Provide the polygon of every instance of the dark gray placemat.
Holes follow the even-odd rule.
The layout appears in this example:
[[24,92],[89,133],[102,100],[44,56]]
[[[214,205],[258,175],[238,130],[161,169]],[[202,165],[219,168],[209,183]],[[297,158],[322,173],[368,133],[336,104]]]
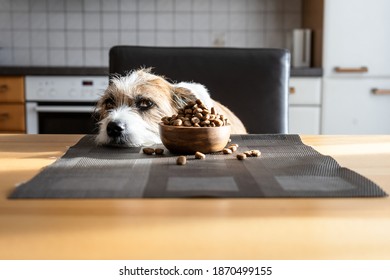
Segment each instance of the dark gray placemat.
[[177,155],[172,155],[166,149],[164,155],[160,156],[143,154],[140,148],[126,148],[96,147],[92,135],[87,135],[67,151],[65,155],[40,173],[28,182],[17,187],[9,198],[90,198],[191,197],[381,197],[387,195],[380,187],[366,178],[346,168],[341,167],[333,158],[320,154],[312,148],[303,144],[298,135],[232,135],[232,142],[240,145],[238,152],[258,148],[262,153],[261,157],[248,159],[241,161],[237,160],[234,155],[224,155],[220,153],[208,154],[205,160],[197,160],[192,156],[188,156],[187,164],[183,166],[176,165]]

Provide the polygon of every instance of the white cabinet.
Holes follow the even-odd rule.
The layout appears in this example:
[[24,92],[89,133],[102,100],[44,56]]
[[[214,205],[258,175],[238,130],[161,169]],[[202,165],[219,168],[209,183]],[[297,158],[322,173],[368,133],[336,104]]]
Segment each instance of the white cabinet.
[[[390,79],[358,79],[350,78],[338,79],[328,79],[324,80],[324,90],[325,94],[323,100],[323,109],[322,132],[325,134],[390,134],[390,93]],[[376,88],[378,93],[373,93]]]
[[[323,96],[321,124],[321,133],[326,134],[390,134],[390,128],[390,42],[390,0],[324,0],[324,27],[323,60],[324,71],[323,86]],[[381,94],[373,94],[373,88],[382,89]]]
[[[367,76],[390,76],[390,0],[325,0],[324,13],[324,28],[323,63],[325,76],[344,76],[348,75]],[[335,67],[348,68],[343,70],[352,70],[352,74],[344,73],[336,73]]]
[[289,133],[294,134],[320,134],[320,108],[312,106],[304,107],[306,106],[290,106],[289,111]]
[[289,111],[289,133],[296,134],[319,134],[320,132],[321,99],[321,78],[300,78],[294,77],[290,79]]

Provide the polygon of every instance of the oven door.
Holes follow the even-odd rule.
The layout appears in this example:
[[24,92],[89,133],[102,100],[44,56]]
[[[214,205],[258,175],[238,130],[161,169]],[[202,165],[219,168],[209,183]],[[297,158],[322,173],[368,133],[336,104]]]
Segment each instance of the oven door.
[[95,134],[98,130],[97,119],[94,114],[94,108],[93,104],[85,103],[68,103],[60,102],[62,103],[32,102],[26,102],[26,111],[27,133],[30,134]]

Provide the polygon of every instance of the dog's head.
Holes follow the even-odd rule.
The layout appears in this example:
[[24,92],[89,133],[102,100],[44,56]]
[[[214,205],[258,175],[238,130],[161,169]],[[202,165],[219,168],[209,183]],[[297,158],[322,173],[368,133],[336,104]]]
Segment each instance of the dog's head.
[[[96,112],[99,118],[99,132],[96,138],[97,143],[103,145],[134,146],[149,145],[161,142],[159,135],[158,124],[162,117],[174,115],[184,104],[190,101],[199,98],[198,94],[191,89],[183,87],[186,83],[176,84],[172,84],[160,76],[155,75],[151,73],[150,69],[141,69],[132,72],[125,76],[112,78],[108,87],[103,95],[98,102],[96,108]],[[196,87],[200,86],[207,91],[204,87],[198,84],[191,84]]]

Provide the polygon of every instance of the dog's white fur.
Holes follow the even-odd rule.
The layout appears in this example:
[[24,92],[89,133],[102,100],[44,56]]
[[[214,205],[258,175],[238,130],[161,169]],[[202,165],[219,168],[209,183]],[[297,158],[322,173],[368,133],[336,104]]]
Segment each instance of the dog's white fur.
[[[189,101],[199,99],[209,108],[214,107],[220,112],[227,116],[232,124],[232,133],[246,133],[245,128],[239,120],[231,111],[221,104],[211,99],[207,89],[201,84],[189,82],[182,82],[175,84],[170,83],[162,77],[152,74],[149,69],[142,69],[130,72],[127,76],[111,78],[110,84],[97,104],[96,111],[100,117],[99,128],[99,132],[96,138],[97,145],[114,145],[127,147],[136,146],[144,146],[162,143],[159,136],[158,124],[163,116],[170,116]],[[120,123],[123,130],[118,137],[110,136],[106,129],[111,122]],[[152,103],[151,107],[145,108]]]
[[196,98],[201,100],[206,107],[209,108],[214,107],[214,102],[210,97],[208,90],[202,85],[198,83],[182,82],[179,83],[174,86],[188,89],[189,90],[194,94]]
[[[127,106],[121,106],[110,113],[108,117],[105,118],[99,123],[100,127],[99,133],[96,138],[96,142],[99,144],[111,144],[115,145],[136,146],[144,145],[147,146],[162,142],[161,141],[159,135],[155,131],[139,114]],[[124,122],[126,129],[122,140],[122,142],[120,138],[112,139],[108,136],[106,128],[107,128],[107,124],[112,121],[120,121]]]

